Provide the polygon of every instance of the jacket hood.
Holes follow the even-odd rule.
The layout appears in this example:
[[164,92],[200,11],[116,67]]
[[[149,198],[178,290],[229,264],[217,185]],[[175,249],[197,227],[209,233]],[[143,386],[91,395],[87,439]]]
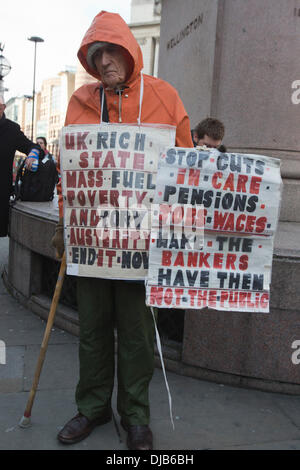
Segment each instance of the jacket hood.
[[133,67],[131,75],[127,81],[127,83],[135,79],[143,68],[143,62],[142,53],[140,47],[127,24],[126,23],[119,14],[101,11],[94,19],[91,25],[87,31],[83,39],[77,55],[79,60],[86,71],[96,79],[101,80],[101,77],[98,72],[89,66],[86,59],[89,46],[95,42],[107,42],[119,45],[126,49],[132,58],[133,63]]

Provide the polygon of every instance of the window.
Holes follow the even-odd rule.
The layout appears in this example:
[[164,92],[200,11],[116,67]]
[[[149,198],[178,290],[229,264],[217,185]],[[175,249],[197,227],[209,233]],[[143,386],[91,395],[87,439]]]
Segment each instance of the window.
[[154,0],[154,15],[156,16],[160,16],[161,14],[161,0]]
[[58,86],[53,86],[51,89],[51,114],[53,114],[58,111],[60,111],[60,102],[61,98],[60,87]]

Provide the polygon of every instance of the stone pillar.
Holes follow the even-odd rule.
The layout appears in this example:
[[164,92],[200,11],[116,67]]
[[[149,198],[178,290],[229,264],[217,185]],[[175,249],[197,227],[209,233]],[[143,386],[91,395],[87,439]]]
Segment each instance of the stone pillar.
[[281,172],[284,184],[279,226],[275,238],[269,315],[240,312],[218,312],[214,310],[186,310],[182,359],[184,365],[197,368],[197,376],[201,378],[289,393],[299,393],[300,382],[299,367],[291,361],[293,341],[300,339],[300,295],[298,286],[300,282],[300,251],[299,247],[300,221],[300,63],[298,58],[300,47],[300,0],[274,1],[269,0],[162,0],[160,47],[158,75],[176,87],[190,117],[192,128],[207,116],[216,117],[225,123],[224,143],[230,152],[261,154],[281,158]]
[[[9,232],[10,240],[9,251],[8,280],[10,285],[23,296],[28,299],[33,295],[40,294],[41,290],[42,276],[42,256],[46,256],[50,258],[54,258],[54,250],[51,244],[51,239],[54,233],[55,226],[55,222],[57,218],[56,213],[52,209],[53,201],[44,203],[30,203],[18,202],[10,212],[10,225]],[[44,213],[40,210],[44,207]]]
[[158,76],[173,84],[178,90],[190,117],[192,128],[205,117],[210,116],[216,117],[224,122],[226,129],[224,143],[231,152],[264,154],[269,156],[280,157],[282,161],[282,176],[285,183],[280,220],[300,222],[300,136],[299,128],[300,112],[300,62],[298,58],[300,47],[300,0],[286,0],[282,3],[271,0],[189,0],[185,2],[178,0],[163,0],[162,7],[159,65]]

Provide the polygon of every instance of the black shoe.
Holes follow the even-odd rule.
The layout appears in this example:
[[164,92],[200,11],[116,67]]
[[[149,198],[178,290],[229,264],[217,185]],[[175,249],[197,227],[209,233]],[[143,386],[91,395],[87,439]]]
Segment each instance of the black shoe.
[[80,413],[79,413],[67,423],[59,433],[57,437],[60,442],[64,444],[73,444],[78,442],[82,440],[88,436],[93,430],[97,426],[108,423],[112,418],[111,412],[93,420],[90,420],[86,417]]
[[128,449],[133,450],[153,450],[153,436],[151,430],[148,425],[127,425],[121,418],[121,424],[127,433],[127,445]]

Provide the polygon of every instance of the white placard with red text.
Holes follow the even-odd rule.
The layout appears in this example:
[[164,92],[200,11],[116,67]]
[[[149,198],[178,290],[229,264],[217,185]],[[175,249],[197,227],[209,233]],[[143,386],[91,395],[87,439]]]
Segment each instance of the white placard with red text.
[[71,275],[121,279],[144,280],[147,273],[148,264],[151,204],[154,196],[158,158],[161,150],[175,143],[175,128],[171,126],[108,124],[76,125],[66,126],[62,130],[60,155],[64,204],[64,228],[67,263],[67,273]]
[[219,310],[238,311],[268,312],[274,237],[278,221],[281,197],[280,160],[259,155],[221,153],[216,150],[204,151],[194,149],[170,148],[161,154],[159,162],[150,240],[149,268],[147,281],[146,304],[163,308],[191,308],[200,309],[206,307]]

